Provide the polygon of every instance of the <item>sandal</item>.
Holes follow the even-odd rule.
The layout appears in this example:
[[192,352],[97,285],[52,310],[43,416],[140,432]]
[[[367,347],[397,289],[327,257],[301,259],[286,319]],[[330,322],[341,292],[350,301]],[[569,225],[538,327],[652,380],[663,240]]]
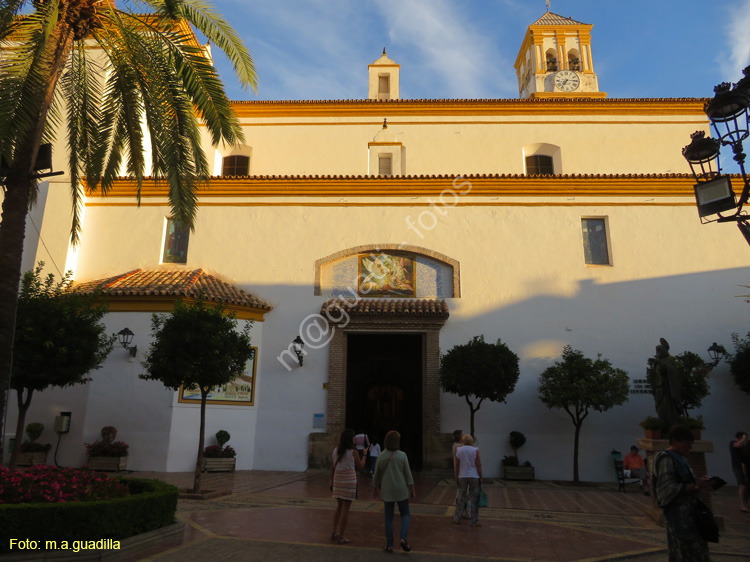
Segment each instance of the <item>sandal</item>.
[[401,539],[400,544],[401,548],[406,552],[410,552],[411,548],[407,541],[405,539]]
[[383,550],[388,553],[393,553],[394,551],[393,547],[391,546],[385,546]]
[[343,545],[344,544],[349,544],[351,541],[348,539],[342,536],[338,538],[338,543]]
[[341,537],[335,531],[331,534],[330,539],[332,541],[336,541]]

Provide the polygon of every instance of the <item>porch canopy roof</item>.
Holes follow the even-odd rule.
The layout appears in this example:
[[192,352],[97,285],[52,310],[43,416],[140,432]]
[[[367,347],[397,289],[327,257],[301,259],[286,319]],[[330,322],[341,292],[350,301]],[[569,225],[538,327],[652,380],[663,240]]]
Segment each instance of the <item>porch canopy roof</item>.
[[265,301],[201,269],[188,270],[162,269],[148,270],[136,269],[114,276],[73,285],[74,289],[87,295],[101,291],[108,299],[111,311],[151,311],[156,312],[171,311],[176,300],[192,301],[202,294],[207,302],[220,303],[229,311],[235,312],[238,318],[263,320],[263,315],[273,308]]

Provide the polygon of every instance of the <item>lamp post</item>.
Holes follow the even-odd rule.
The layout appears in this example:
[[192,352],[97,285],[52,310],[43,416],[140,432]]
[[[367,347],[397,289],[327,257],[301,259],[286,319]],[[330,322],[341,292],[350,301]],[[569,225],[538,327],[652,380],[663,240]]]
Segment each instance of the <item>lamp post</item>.
[[[714,88],[715,96],[705,104],[704,110],[711,123],[715,138],[707,138],[702,130],[691,135],[692,140],[690,144],[684,147],[682,152],[689,164],[697,183],[694,187],[699,216],[702,223],[717,222],[735,222],[750,245],[750,216],[743,212],[743,206],[747,203],[750,192],[750,181],[745,170],[745,154],[742,142],[749,137],[750,129],[748,122],[748,109],[750,105],[750,65],[743,70],[744,77],[737,84],[723,83]],[[730,175],[722,174],[719,159],[721,146],[731,146],[734,161],[738,163],[742,179],[742,190],[738,200],[733,190]]]

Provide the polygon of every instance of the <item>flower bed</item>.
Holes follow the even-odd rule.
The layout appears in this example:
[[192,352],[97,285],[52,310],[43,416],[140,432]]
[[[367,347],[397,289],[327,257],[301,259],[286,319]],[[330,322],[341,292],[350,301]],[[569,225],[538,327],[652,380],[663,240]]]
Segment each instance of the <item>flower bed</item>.
[[[101,492],[108,493],[110,484],[95,483],[88,487],[83,486],[76,473],[69,476],[76,482],[64,483],[59,479],[39,481],[50,484],[44,486],[48,496],[55,497],[49,490],[58,486],[63,490],[61,494],[67,497],[75,487],[85,500],[29,503],[0,503],[0,553],[9,549],[9,539],[21,537],[39,541],[43,544],[47,541],[101,540],[106,539],[119,540],[174,524],[178,493],[178,488],[156,480],[121,479],[110,479],[87,471],[71,469],[59,469],[79,473],[89,472],[95,480],[108,480],[126,489],[126,496],[91,500],[87,496]],[[24,483],[19,483],[16,474],[6,470],[0,474],[0,485],[5,485],[9,477],[14,483],[9,490],[24,490]],[[84,492],[86,488],[93,492]]]
[[129,496],[128,486],[121,482],[97,474],[90,470],[43,466],[36,465],[23,472],[13,471],[0,467],[0,504],[39,503],[53,503],[101,500]]

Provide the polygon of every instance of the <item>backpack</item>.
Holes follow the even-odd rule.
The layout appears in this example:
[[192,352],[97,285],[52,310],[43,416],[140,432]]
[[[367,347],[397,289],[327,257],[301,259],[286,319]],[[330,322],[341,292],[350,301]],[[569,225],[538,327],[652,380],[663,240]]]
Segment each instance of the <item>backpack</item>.
[[679,481],[684,484],[696,484],[692,474],[689,469],[685,472],[683,464],[679,459],[677,459],[675,454],[668,450],[663,450],[656,454],[654,458],[654,467],[652,479],[654,492],[656,500],[662,509],[666,508],[670,504],[661,505],[661,502],[658,496],[658,468],[660,460],[665,456],[667,456],[671,458],[676,474]]

